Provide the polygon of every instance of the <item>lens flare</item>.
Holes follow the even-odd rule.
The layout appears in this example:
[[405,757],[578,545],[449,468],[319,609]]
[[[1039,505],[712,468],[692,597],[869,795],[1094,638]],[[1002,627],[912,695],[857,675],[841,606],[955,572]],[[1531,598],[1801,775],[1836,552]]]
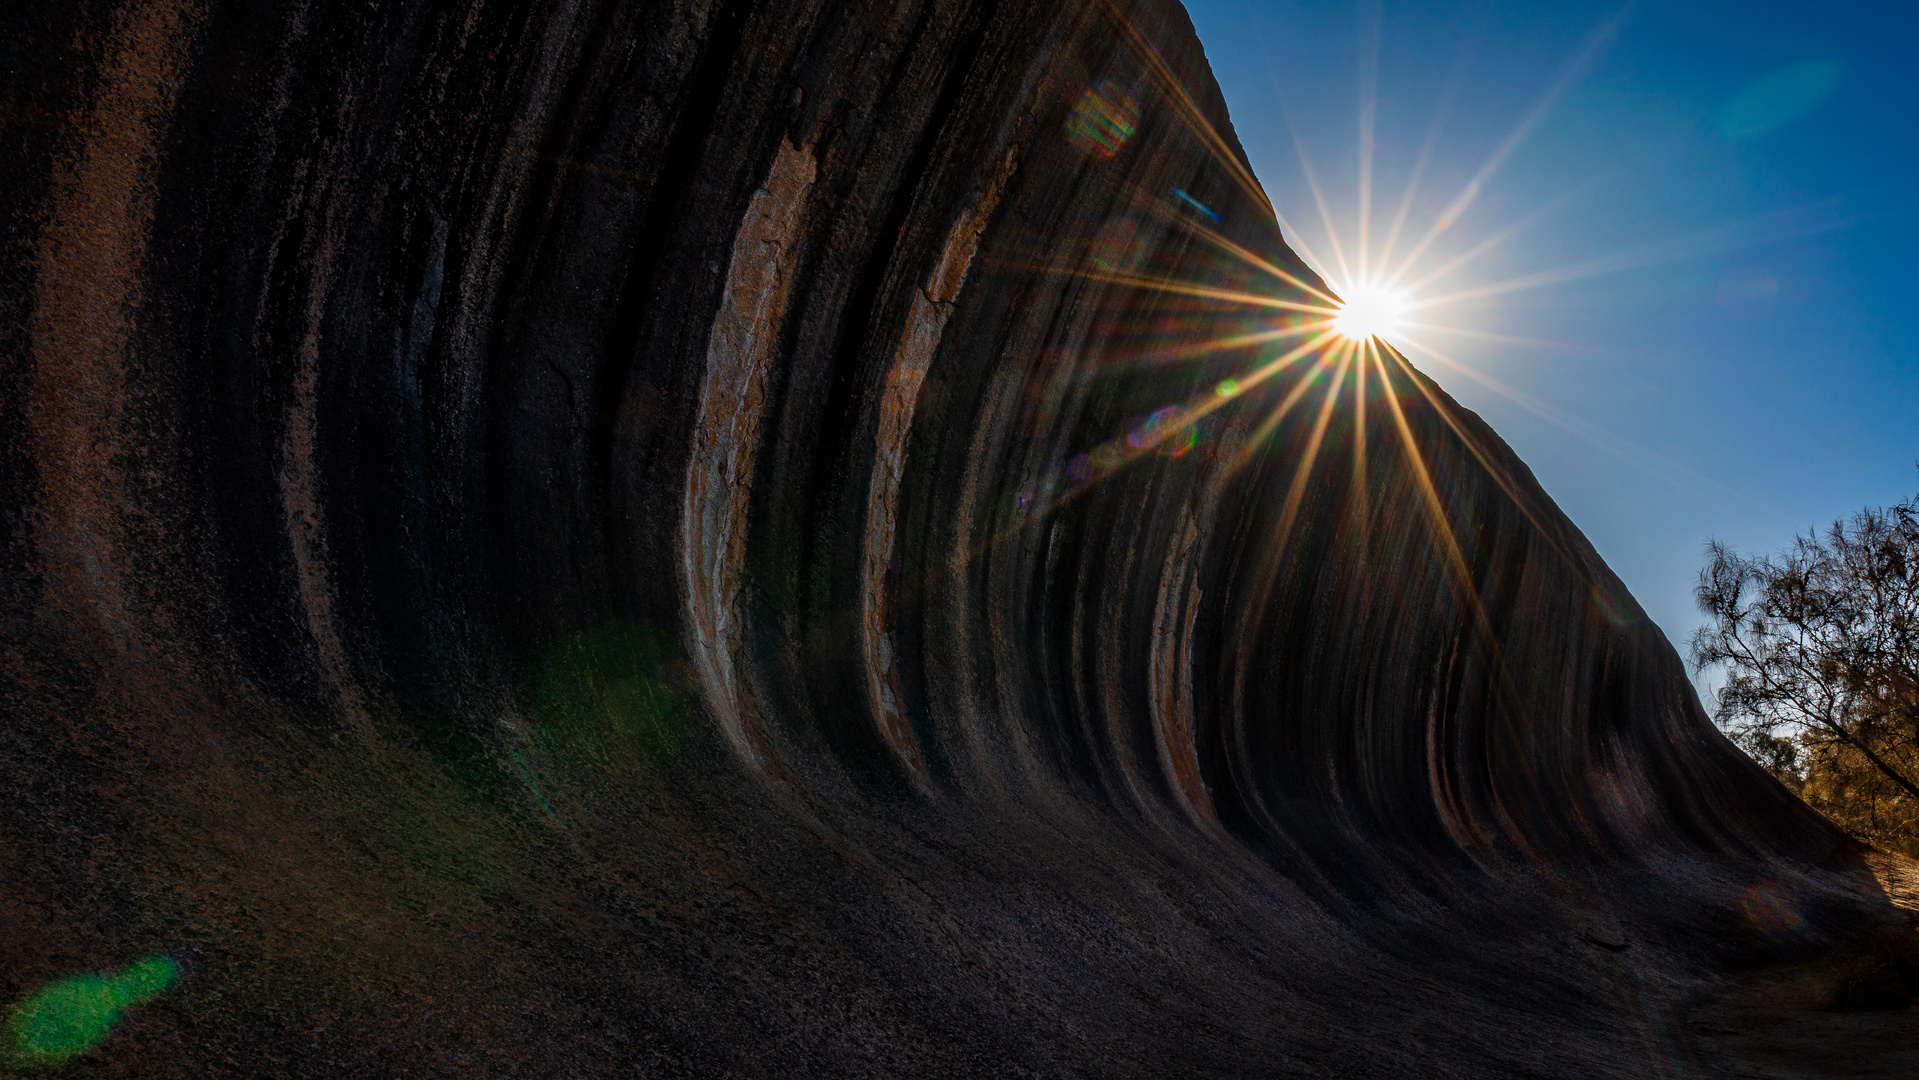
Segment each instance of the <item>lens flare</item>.
[[1404,291],[1373,283],[1360,283],[1343,290],[1345,298],[1334,318],[1334,329],[1341,336],[1352,341],[1361,342],[1394,334],[1400,328],[1400,322],[1410,305],[1410,299]]
[[[1404,455],[1418,482],[1429,524],[1476,625],[1491,641],[1495,636],[1465,555],[1402,405],[1422,398],[1563,558],[1573,561],[1534,515],[1526,494],[1507,480],[1504,465],[1401,352],[1412,349],[1558,423],[1541,405],[1432,346],[1429,335],[1453,335],[1511,344],[1564,346],[1432,321],[1470,302],[1622,269],[1605,259],[1466,288],[1460,273],[1569,201],[1570,194],[1481,239],[1460,227],[1499,167],[1612,37],[1621,15],[1599,25],[1561,75],[1436,218],[1418,233],[1414,208],[1441,205],[1419,191],[1449,107],[1449,88],[1383,236],[1373,228],[1375,87],[1369,73],[1361,90],[1356,235],[1344,232],[1295,131],[1294,144],[1331,259],[1314,251],[1136,29],[1122,18],[1120,25],[1178,111],[1177,117],[1234,180],[1240,202],[1269,212],[1299,262],[1249,247],[1220,228],[1235,195],[1229,191],[1208,191],[1204,202],[1181,186],[1129,191],[1134,213],[1104,223],[1068,273],[1110,286],[1160,293],[1163,318],[1112,332],[1145,363],[1181,363],[1254,350],[1242,368],[1216,374],[1189,399],[1136,418],[1103,442],[1053,459],[1010,503],[1008,524],[985,541],[984,548],[1010,540],[1113,477],[1151,458],[1182,458],[1204,444],[1203,460],[1222,459],[1227,475],[1249,465],[1294,408],[1315,415],[1275,530],[1277,551],[1304,508],[1320,462],[1339,452],[1361,529],[1370,518],[1368,473],[1381,450]],[[1109,79],[1084,89],[1065,130],[1073,144],[1099,160],[1117,157],[1142,123],[1135,98]],[[1187,233],[1197,246],[1179,250],[1205,263],[1205,273],[1187,274],[1192,264],[1154,261],[1148,221]],[[1351,440],[1336,437],[1332,422],[1342,400],[1352,403],[1340,419]],[[1318,390],[1317,410],[1306,397]]]
[[155,1000],[174,987],[190,965],[193,957],[162,956],[147,957],[116,974],[79,975],[50,984],[12,1007],[0,1032],[0,1069],[37,1071],[61,1065],[103,1042],[129,1008]]

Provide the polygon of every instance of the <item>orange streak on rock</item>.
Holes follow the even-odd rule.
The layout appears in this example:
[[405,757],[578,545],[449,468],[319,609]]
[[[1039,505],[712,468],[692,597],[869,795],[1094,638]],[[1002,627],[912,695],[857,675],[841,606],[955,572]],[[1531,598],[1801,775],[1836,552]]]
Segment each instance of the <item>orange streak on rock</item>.
[[975,202],[951,227],[937,263],[924,286],[915,293],[906,328],[886,375],[867,501],[867,531],[861,578],[861,626],[870,703],[883,738],[917,776],[923,772],[922,756],[900,707],[895,649],[885,619],[886,577],[894,556],[899,498],[910,433],[919,392],[939,348],[940,340],[978,249],[980,239],[1018,162],[1017,147],[1009,150],[998,173]]
[[809,149],[783,142],[764,186],[754,194],[735,240],[721,304],[710,333],[682,509],[680,539],[687,618],[687,646],[705,701],[737,753],[757,772],[767,766],[752,716],[751,692],[742,679],[742,638],[737,605],[744,560],[753,472],[767,401],[767,378],[775,357],[790,295],[805,215],[807,193],[816,176],[816,163]]

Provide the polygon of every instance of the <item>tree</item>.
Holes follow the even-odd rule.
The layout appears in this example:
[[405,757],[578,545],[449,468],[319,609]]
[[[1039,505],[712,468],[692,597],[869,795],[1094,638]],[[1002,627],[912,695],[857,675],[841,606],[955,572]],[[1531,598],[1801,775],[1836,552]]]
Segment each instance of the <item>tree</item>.
[[1716,722],[1750,755],[1840,824],[1869,840],[1919,855],[1919,494],[1889,508],[1869,508],[1825,531],[1797,536],[1791,548],[1778,556],[1744,557],[1716,540],[1708,544],[1709,560],[1694,591],[1701,610],[1712,620],[1691,639],[1692,656],[1699,669],[1725,664],[1727,677],[1717,696]]

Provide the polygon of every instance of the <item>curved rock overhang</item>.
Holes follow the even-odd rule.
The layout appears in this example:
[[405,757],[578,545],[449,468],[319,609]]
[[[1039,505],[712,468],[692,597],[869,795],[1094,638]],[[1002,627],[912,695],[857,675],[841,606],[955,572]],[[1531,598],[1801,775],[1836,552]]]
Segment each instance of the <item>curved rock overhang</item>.
[[1852,845],[1734,750],[1708,723],[1671,646],[1505,444],[1391,350],[1303,349],[1323,283],[1283,244],[1182,9],[1170,2],[514,2],[321,4],[146,0],[9,12],[0,479],[7,514],[0,697],[0,987],[13,1001],[49,980],[158,953],[199,959],[166,1008],[132,1013],[88,1067],[127,1074],[503,1074],[1677,1075],[1697,1065],[1680,1012],[1728,971],[1835,949],[1895,920]]

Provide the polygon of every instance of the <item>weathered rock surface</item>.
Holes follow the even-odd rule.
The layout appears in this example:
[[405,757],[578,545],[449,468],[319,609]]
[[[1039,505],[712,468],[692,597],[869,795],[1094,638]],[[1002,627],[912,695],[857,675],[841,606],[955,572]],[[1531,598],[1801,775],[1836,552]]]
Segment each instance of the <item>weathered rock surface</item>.
[[1182,10],[1166,0],[248,2],[99,2],[9,7],[0,124],[0,504],[0,995],[162,954],[196,960],[179,984],[67,1067],[79,1075],[1651,1076],[1712,1072],[1727,1054],[1685,1017],[1738,973],[1837,954],[1906,925],[1855,849],[1714,733],[1666,640],[1495,435],[1394,358],[1271,366],[1292,311],[1318,283],[1279,238]]

